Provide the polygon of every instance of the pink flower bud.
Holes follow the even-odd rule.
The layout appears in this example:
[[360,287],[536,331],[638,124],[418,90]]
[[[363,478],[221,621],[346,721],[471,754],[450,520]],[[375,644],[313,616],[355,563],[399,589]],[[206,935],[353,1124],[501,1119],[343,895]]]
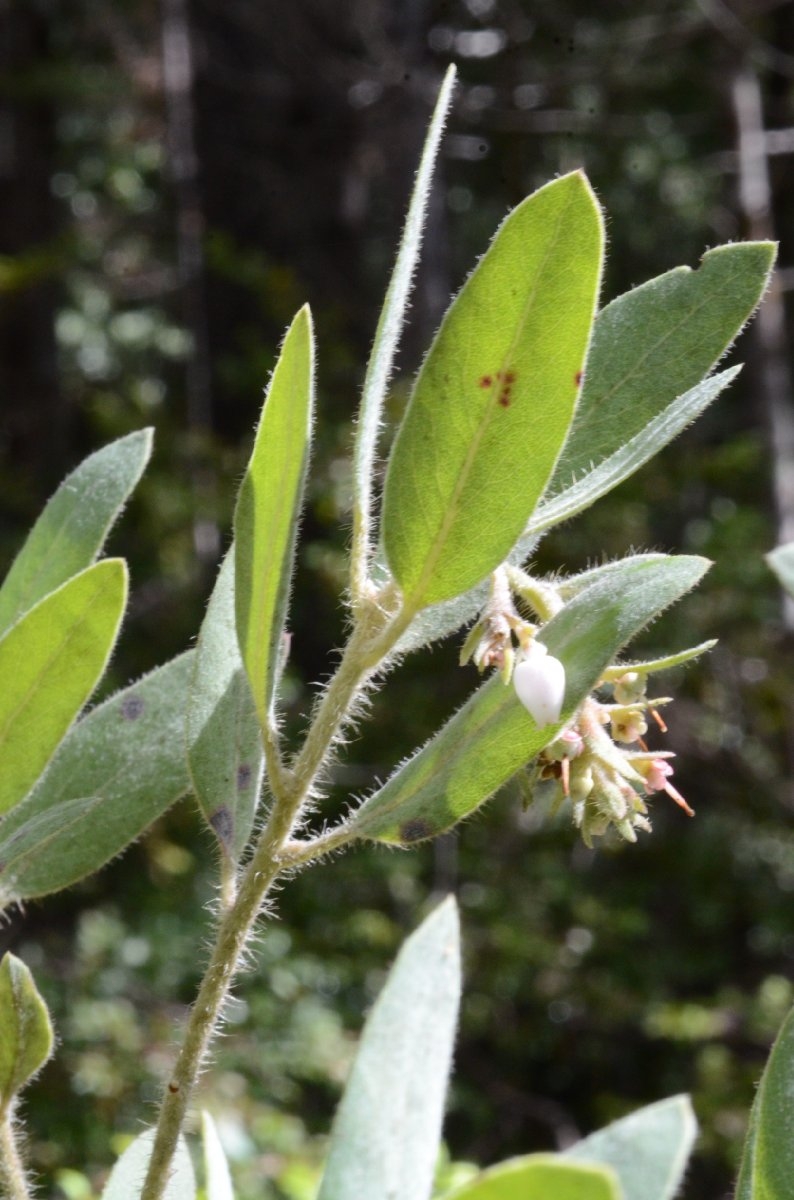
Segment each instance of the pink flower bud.
[[642,773],[645,775],[646,786],[649,791],[667,790],[667,778],[673,774],[673,768],[668,762],[662,759],[652,759],[648,764],[647,770]]

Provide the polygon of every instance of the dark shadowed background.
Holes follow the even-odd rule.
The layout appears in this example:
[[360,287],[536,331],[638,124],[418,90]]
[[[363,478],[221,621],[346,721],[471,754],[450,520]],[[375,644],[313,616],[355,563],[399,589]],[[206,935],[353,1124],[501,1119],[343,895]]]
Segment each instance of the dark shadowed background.
[[[406,854],[361,849],[290,884],[239,992],[202,1099],[215,1113],[236,1168],[240,1200],[312,1200],[327,1127],[362,1018],[401,939],[435,898],[453,888],[463,908],[467,983],[446,1136],[451,1157],[487,1163],[514,1153],[560,1146],[633,1107],[679,1091],[692,1091],[703,1132],[685,1196],[716,1200],[729,1195],[754,1084],[773,1033],[794,998],[792,643],[763,553],[793,534],[794,437],[785,306],[794,231],[794,4],[777,0],[447,0],[0,0],[0,555],[5,565],[60,477],[96,446],[147,423],[156,426],[155,459],[111,544],[133,567],[132,610],[111,673],[115,687],[186,647],[199,625],[273,359],[287,322],[306,299],[314,310],[319,346],[319,425],[291,619],[292,653],[285,694],[288,732],[300,735],[314,682],[327,677],[344,632],[345,548],[349,537],[351,423],[429,112],[447,62],[456,60],[461,76],[429,214],[427,240],[389,416],[400,416],[412,373],[448,302],[508,208],[558,172],[584,165],[610,218],[605,300],[728,239],[779,237],[782,271],[764,314],[738,346],[744,375],[695,429],[587,515],[544,541],[537,568],[573,570],[638,547],[704,553],[716,562],[704,585],[644,638],[647,650],[721,639],[709,658],[671,677],[670,746],[680,754],[676,778],[698,817],[656,799],[653,832],[633,848],[609,842],[591,853],[576,838],[567,811],[551,822],[505,791],[456,833]],[[99,877],[15,916],[0,938],[32,967],[55,1015],[61,1047],[26,1102],[33,1165],[44,1175],[43,1196],[85,1200],[100,1181],[121,1141],[152,1113],[178,1023],[199,977],[214,888],[214,849],[187,801]],[[428,736],[474,685],[451,643],[409,659],[374,704],[370,720],[339,766],[330,808],[367,786]]]

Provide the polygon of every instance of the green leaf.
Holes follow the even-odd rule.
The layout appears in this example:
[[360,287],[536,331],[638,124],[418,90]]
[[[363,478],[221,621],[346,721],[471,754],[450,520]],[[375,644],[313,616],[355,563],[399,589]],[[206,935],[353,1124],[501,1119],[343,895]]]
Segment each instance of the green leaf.
[[628,564],[661,564],[668,560],[670,556],[657,552],[646,552],[613,560],[555,582],[560,594],[566,601],[588,589],[594,584],[604,581],[614,582],[622,578]]
[[737,1185],[736,1200],[789,1200],[794,1172],[794,1140],[791,1133],[794,1120],[794,1010],[786,1017],[771,1051],[757,1090]]
[[214,1122],[209,1112],[202,1110],[202,1137],[204,1164],[206,1183],[206,1200],[234,1200],[233,1188],[228,1163]]
[[542,532],[577,515],[628,478],[667,445],[709,405],[739,373],[741,366],[736,366],[700,383],[676,399],[641,430],[574,483],[538,506],[518,546],[517,560],[522,561],[528,557]]
[[67,730],[103,674],[122,619],[127,593],[127,572],[123,560],[109,558],[81,572],[37,604],[0,639],[0,762],[0,815],[17,804],[40,775]]
[[445,1196],[442,1200],[624,1200],[616,1178],[610,1168],[591,1165],[571,1164],[556,1155],[537,1154],[509,1160],[484,1171],[472,1180]]
[[697,658],[713,649],[717,643],[717,639],[710,640],[674,653],[653,659],[623,662],[605,671],[603,677],[606,681],[615,680],[629,672],[634,671],[647,674],[653,674],[680,666]]
[[766,288],[775,257],[774,243],[749,242],[718,247],[705,253],[696,272],[683,265],[619,297],[602,310],[595,321],[582,394],[571,431],[550,486],[550,495],[568,489],[571,481],[620,449],[676,398],[695,386],[716,364],[756,308]]
[[[141,1134],[129,1145],[115,1165],[108,1179],[102,1194],[102,1200],[137,1200],[141,1193],[151,1155],[154,1136],[154,1130],[147,1130]],[[163,1193],[163,1200],[196,1200],[196,1185],[191,1159],[184,1139],[180,1137],[170,1171],[169,1178]]]
[[777,577],[781,585],[790,596],[794,597],[794,542],[775,548],[765,556],[767,564]]
[[417,613],[397,644],[397,654],[405,654],[448,636],[473,620],[481,611],[489,595],[489,581],[486,580],[464,594],[453,599],[429,606]]
[[345,1200],[359,1197],[374,1200],[426,1200],[430,1194],[439,1144],[461,989],[458,915],[453,898],[445,900],[405,943],[368,1018],[348,1083],[335,1119],[328,1158],[317,1200]]
[[242,662],[236,636],[234,591],[235,577],[234,550],[232,546],[220,570],[199,636],[187,713],[188,762],[194,793],[204,816],[217,838],[224,853],[235,863],[246,847],[251,832],[263,774],[263,757],[260,728],[248,678]]
[[602,216],[586,178],[577,171],[547,185],[514,209],[499,229],[492,244],[449,309],[421,369],[391,456],[384,495],[383,539],[387,560],[412,610],[455,596],[472,587],[505,559],[521,534],[552,472],[573,415],[597,297],[603,250]]
[[[372,492],[382,411],[395,354],[405,319],[414,273],[419,257],[426,211],[438,149],[452,97],[456,74],[456,68],[451,64],[445,75],[424,145],[397,258],[378,323],[364,383],[353,456],[354,490],[353,516],[355,546],[369,528],[371,520]],[[361,551],[368,553],[369,547],[363,546]]]
[[757,1090],[750,1111],[748,1126],[744,1144],[735,1194],[735,1200],[759,1200],[759,1195],[755,1187],[757,1176],[756,1152],[758,1143],[760,1095]]
[[308,459],[312,424],[314,355],[312,322],[308,306],[299,311],[285,337],[268,391],[252,454],[238,497],[234,521],[236,560],[235,595],[237,636],[262,727],[268,722],[275,685]]
[[22,960],[7,952],[0,961],[0,1116],[7,1111],[17,1095],[50,1057],[53,1049],[53,1031],[46,1004],[37,989],[31,973]]
[[[630,476],[670,442],[708,406],[735,377],[742,368],[737,366],[697,385],[675,400],[636,436],[565,490],[538,505],[523,535],[509,556],[509,562],[518,565],[528,560],[545,530],[577,515]],[[480,611],[488,596],[487,581],[459,597],[430,607],[418,613],[400,640],[398,652],[405,653],[449,635],[474,618]]]
[[4,631],[44,597],[92,563],[101,549],[110,528],[117,518],[126,499],[139,480],[151,453],[152,429],[145,429],[119,439],[88,457],[66,479],[48,503],[16,558],[0,590],[0,633]]
[[625,1200],[672,1200],[680,1187],[697,1134],[697,1124],[688,1095],[678,1095],[645,1107],[593,1134],[564,1152],[565,1159],[608,1165],[613,1168],[620,1182]]
[[185,699],[193,672],[193,650],[178,657],[96,707],[76,724],[61,744],[48,769],[29,796],[0,824],[0,906],[12,899],[25,899],[58,891],[99,869],[128,845],[190,788],[185,753]]
[[365,801],[350,822],[353,832],[368,839],[405,844],[439,834],[467,816],[551,742],[570,719],[617,653],[646,625],[696,584],[709,565],[705,559],[692,556],[644,556],[611,566],[610,572],[577,595],[543,629],[541,637],[550,653],[565,663],[567,682],[562,718],[556,725],[538,727],[498,674],[482,685],[430,742],[399,768],[383,786]]

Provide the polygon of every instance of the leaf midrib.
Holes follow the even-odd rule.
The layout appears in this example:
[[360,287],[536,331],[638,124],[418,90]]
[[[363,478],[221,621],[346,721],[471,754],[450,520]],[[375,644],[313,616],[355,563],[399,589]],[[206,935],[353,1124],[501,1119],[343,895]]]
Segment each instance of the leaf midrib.
[[[406,607],[418,607],[442,552],[450,531],[459,518],[460,500],[471,473],[472,466],[495,413],[496,406],[491,402],[493,395],[492,388],[474,437],[470,441],[466,457],[457,478],[436,537],[432,542],[425,560],[425,565]],[[544,276],[547,263],[560,238],[560,227],[574,200],[575,194],[572,190],[564,205],[560,208],[555,225],[554,235],[547,244],[545,252],[536,270],[532,286],[525,301],[510,344],[499,363],[499,370],[503,371],[511,360],[536,298],[540,281]]]

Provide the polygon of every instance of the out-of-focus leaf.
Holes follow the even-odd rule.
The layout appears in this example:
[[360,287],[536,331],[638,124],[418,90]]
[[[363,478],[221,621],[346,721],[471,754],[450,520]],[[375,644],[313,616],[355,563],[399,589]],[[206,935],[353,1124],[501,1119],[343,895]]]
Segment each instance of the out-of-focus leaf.
[[765,556],[768,564],[777,577],[781,585],[790,596],[794,597],[794,542],[776,548]]
[[499,676],[494,676],[480,688],[427,745],[394,772],[390,779],[363,803],[350,824],[359,836],[387,842],[408,843],[439,834],[467,816],[543,749],[568,722],[613,658],[641,629],[694,586],[708,567],[707,559],[691,556],[649,556],[614,564],[608,574],[577,595],[543,628],[541,639],[551,655],[561,660],[566,668],[567,684],[561,722],[545,727],[537,726],[517,699],[512,687],[506,687]]
[[688,1095],[678,1095],[645,1107],[591,1135],[564,1152],[565,1159],[608,1165],[613,1168],[620,1182],[625,1200],[672,1200],[679,1188],[697,1136],[697,1124]]
[[[140,1197],[153,1146],[154,1130],[146,1130],[129,1145],[115,1165],[108,1179],[102,1194],[102,1200],[136,1200]],[[196,1200],[196,1183],[190,1155],[184,1140],[180,1137],[167,1183],[163,1195],[163,1200]]]
[[498,230],[492,244],[449,309],[420,372],[391,455],[385,489],[382,532],[386,558],[412,610],[459,595],[476,584],[505,559],[521,534],[552,472],[574,412],[599,287],[603,249],[603,225],[600,209],[585,177],[578,171],[547,184],[515,209]]
[[794,1139],[791,1134],[794,1123],[794,1010],[786,1017],[773,1046],[757,1090],[737,1185],[736,1200],[790,1200],[794,1175]]
[[285,337],[268,389],[252,455],[238,497],[234,521],[235,545],[235,596],[237,636],[262,728],[269,719],[277,672],[310,446],[313,406],[314,345],[312,323],[308,306],[299,311]]
[[223,851],[233,861],[237,861],[247,845],[251,831],[263,773],[261,732],[248,678],[239,651],[235,622],[234,586],[235,578],[234,551],[232,547],[221,567],[200,633],[195,656],[195,668],[187,711],[187,739],[189,768],[195,794],[202,812],[217,838]]
[[109,559],[91,566],[45,597],[0,638],[0,815],[17,805],[45,767],[68,728],[92,692],[105,669],[121,623],[127,595],[127,572],[123,560]]
[[334,1123],[328,1159],[317,1200],[345,1200],[359,1197],[374,1200],[426,1200],[430,1194],[439,1147],[445,1097],[453,1047],[461,987],[458,914],[452,897],[443,902],[405,943],[368,1018],[357,1056]]
[[190,788],[185,753],[185,701],[192,673],[194,652],[190,650],[104,702],[79,721],[62,742],[47,771],[28,797],[0,824],[0,904],[58,891],[95,871],[120,852]]
[[152,429],[144,429],[121,438],[88,457],[65,480],[50,500],[28,536],[0,588],[0,632],[4,631],[43,598],[94,561],[128,496],[139,480],[151,453]]
[[47,1007],[27,966],[18,958],[9,952],[0,961],[0,1116],[5,1113],[17,1095],[50,1057],[53,1047],[53,1031]]
[[568,1163],[558,1155],[537,1154],[509,1160],[484,1171],[473,1180],[443,1197],[443,1200],[624,1200],[615,1175],[608,1167]]
[[227,1160],[213,1119],[207,1111],[202,1110],[202,1135],[203,1153],[206,1184],[206,1200],[234,1200],[231,1177]]

